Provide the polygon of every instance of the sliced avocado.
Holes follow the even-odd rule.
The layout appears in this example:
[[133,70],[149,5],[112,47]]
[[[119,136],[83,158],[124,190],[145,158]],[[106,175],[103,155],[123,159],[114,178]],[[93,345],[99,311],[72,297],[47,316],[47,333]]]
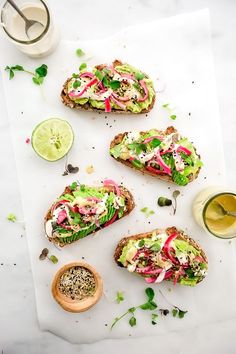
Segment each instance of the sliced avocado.
[[195,279],[191,279],[181,278],[179,282],[180,285],[183,285],[192,286],[192,287],[196,285],[198,280],[197,276]]
[[90,197],[96,197],[102,199],[104,197],[105,193],[105,192],[102,188],[98,189],[99,188],[85,186],[82,190],[80,189],[72,192],[74,196],[74,197],[78,197],[78,196],[83,198]]
[[177,249],[176,248],[176,253],[178,257],[178,253],[186,253],[184,254],[193,253],[195,255],[199,255],[200,253],[200,251],[199,251],[194,247],[187,242],[183,240],[176,239],[173,241]]
[[121,263],[125,266],[127,262],[127,255],[130,249],[132,249],[134,245],[135,241],[133,240],[129,240],[128,244],[122,249],[122,252],[118,260]]

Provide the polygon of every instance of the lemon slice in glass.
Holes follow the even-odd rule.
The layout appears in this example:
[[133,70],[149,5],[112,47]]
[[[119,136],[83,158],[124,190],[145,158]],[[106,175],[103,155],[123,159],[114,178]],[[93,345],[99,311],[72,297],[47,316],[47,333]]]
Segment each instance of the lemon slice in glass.
[[35,151],[39,156],[48,161],[56,161],[62,158],[68,153],[72,146],[74,139],[74,134],[72,129],[70,125],[67,121],[57,118],[51,118],[44,121],[37,125],[33,131],[31,139],[32,146]]

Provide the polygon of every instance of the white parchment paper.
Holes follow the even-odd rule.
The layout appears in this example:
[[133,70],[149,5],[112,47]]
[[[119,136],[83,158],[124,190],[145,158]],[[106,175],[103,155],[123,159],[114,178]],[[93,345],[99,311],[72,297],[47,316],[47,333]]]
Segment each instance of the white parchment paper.
[[[235,316],[236,277],[235,273],[236,259],[234,250],[228,241],[222,241],[206,235],[194,222],[191,212],[192,201],[197,192],[208,185],[224,183],[224,163],[210,39],[209,15],[207,11],[200,11],[125,29],[116,35],[103,40],[87,42],[62,42],[54,54],[42,61],[29,59],[20,54],[13,56],[14,51],[1,54],[1,65],[21,64],[27,68],[34,68],[45,62],[49,68],[49,73],[42,87],[33,86],[30,77],[18,72],[14,80],[9,81],[6,73],[2,72],[14,147],[34,279],[39,323],[42,330],[48,330],[75,343],[86,343],[107,338],[119,338],[163,334],[173,331],[178,331]],[[125,319],[110,332],[110,325],[114,317],[121,314],[128,308],[144,301],[144,290],[146,286],[143,280],[117,267],[113,260],[113,251],[118,241],[124,236],[173,225],[184,229],[195,239],[201,243],[209,258],[209,276],[195,288],[172,286],[168,283],[155,286],[158,304],[162,307],[168,306],[158,292],[159,287],[170,301],[189,312],[185,319],[161,318],[158,326],[152,326],[149,311],[137,314],[137,327],[131,328]],[[193,141],[202,157],[204,165],[198,180],[181,189],[177,212],[174,217],[170,208],[157,208],[157,198],[162,195],[169,196],[176,187],[140,174],[119,164],[108,156],[109,143],[115,134],[132,129],[143,130],[155,127],[164,129],[169,125],[175,125],[183,136],[187,136]],[[63,106],[60,100],[60,90],[66,78],[70,76],[86,58],[90,65],[112,61],[118,58],[144,70],[153,78],[156,89],[160,90],[165,86],[165,91],[157,94],[157,101],[153,110],[147,115],[131,116],[77,112]],[[133,192],[137,208],[128,216],[94,236],[90,236],[61,250],[54,248],[44,236],[43,221],[47,209],[68,184],[77,178],[81,183],[96,184],[106,177],[122,182]],[[86,313],[74,314],[64,312],[51,296],[50,287],[53,276],[59,267],[68,262],[83,259],[97,268],[104,280],[105,293],[100,302]],[[69,121],[75,133],[75,141],[69,156],[69,162],[80,167],[78,175],[62,176],[65,160],[50,163],[39,158],[25,141],[37,123],[49,117],[60,117]],[[39,261],[38,257],[43,247],[48,247],[60,260],[56,266],[48,261]],[[172,122],[167,111],[161,106],[169,102],[175,108],[176,120]],[[124,292],[125,300],[120,306],[114,302],[117,290]],[[156,213],[148,219],[139,211],[145,205]],[[75,54],[76,48],[83,48],[87,57],[79,59]],[[96,172],[90,175],[86,174],[86,167],[92,163]]]

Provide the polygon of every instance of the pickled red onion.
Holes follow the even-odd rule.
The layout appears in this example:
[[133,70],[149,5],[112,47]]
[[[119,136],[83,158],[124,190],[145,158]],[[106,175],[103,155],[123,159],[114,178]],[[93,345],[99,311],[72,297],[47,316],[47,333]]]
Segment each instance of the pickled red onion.
[[105,187],[110,186],[114,187],[116,192],[117,196],[120,196],[121,194],[119,187],[113,180],[106,179],[108,180],[104,180],[103,184]]
[[139,98],[137,101],[140,102],[144,102],[148,97],[149,93],[148,89],[144,80],[140,80],[139,83],[144,91],[144,96]]

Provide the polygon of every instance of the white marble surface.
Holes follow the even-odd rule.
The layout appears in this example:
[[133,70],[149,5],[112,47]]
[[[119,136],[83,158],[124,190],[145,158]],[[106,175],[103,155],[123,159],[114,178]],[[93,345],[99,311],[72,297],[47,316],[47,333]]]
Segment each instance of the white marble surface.
[[[96,354],[114,352],[128,353],[132,351],[138,353],[145,351],[151,354],[161,349],[162,354],[173,353],[202,353],[231,354],[235,353],[236,340],[235,335],[236,318],[203,328],[197,328],[194,333],[187,330],[181,334],[173,332],[167,338],[163,337],[154,338],[117,341],[104,341],[89,345],[78,346],[72,345],[48,333],[40,332],[37,324],[33,285],[24,230],[18,225],[8,223],[5,219],[7,212],[14,212],[19,219],[23,218],[17,182],[12,149],[10,143],[10,136],[4,103],[2,87],[0,87],[1,92],[0,99],[0,143],[2,154],[0,166],[1,174],[1,193],[2,201],[0,212],[1,233],[0,270],[1,291],[0,296],[0,349],[7,353],[28,354],[54,353],[71,353]],[[228,182],[231,187],[236,189],[234,178],[236,171],[236,158],[233,154],[234,148],[234,133],[236,126],[234,114],[236,107],[234,96],[235,89],[234,84],[236,73],[235,67],[236,51],[234,46],[236,34],[236,24],[235,20],[236,4],[235,0],[187,0],[179,1],[169,0],[105,1],[99,3],[95,0],[86,1],[70,0],[70,7],[67,2],[50,0],[51,7],[58,21],[63,29],[62,36],[67,39],[89,39],[100,38],[115,32],[128,25],[165,17],[205,7],[209,7],[212,20],[213,51],[215,56],[216,76],[220,108],[222,120],[222,132],[224,141]],[[9,44],[0,36],[0,52],[7,49]],[[89,20],[83,14],[89,14]]]

